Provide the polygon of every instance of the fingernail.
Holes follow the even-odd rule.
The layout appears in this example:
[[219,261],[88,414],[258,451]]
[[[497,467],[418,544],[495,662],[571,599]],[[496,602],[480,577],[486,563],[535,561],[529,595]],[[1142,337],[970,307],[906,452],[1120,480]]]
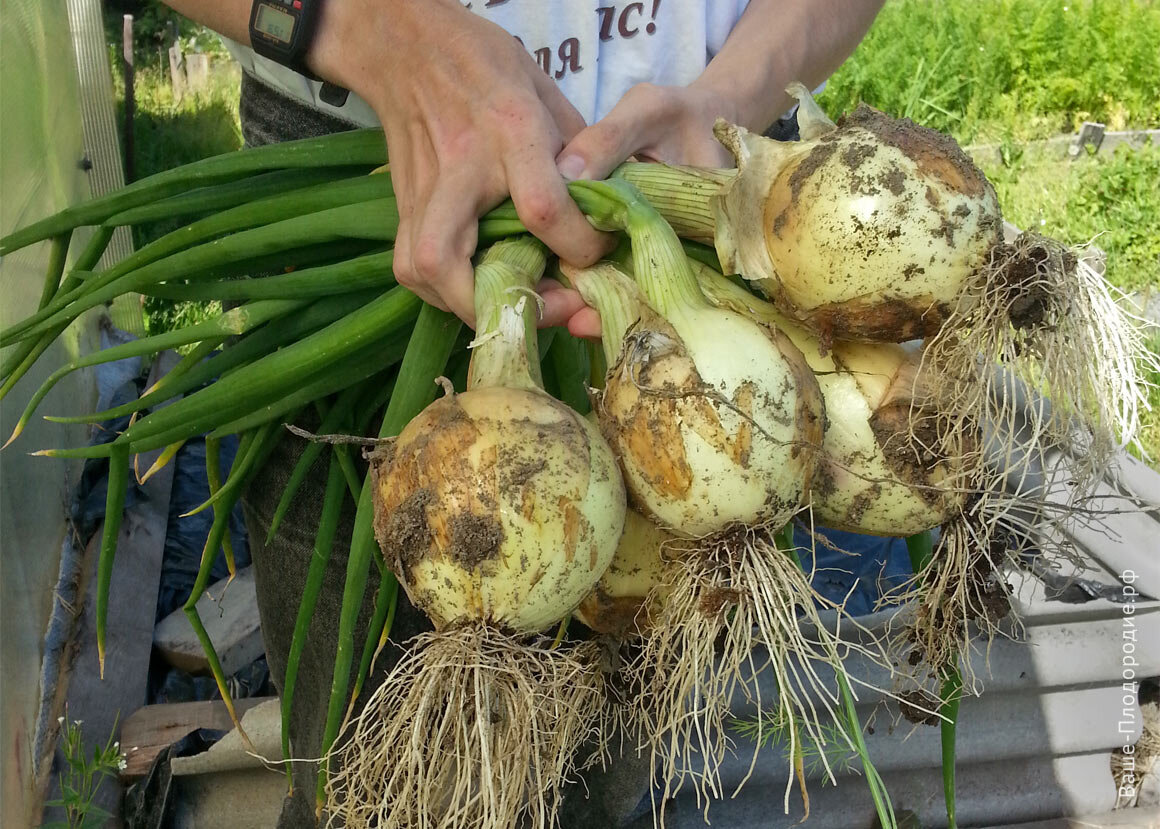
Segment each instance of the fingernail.
[[582,177],[585,165],[584,159],[577,155],[570,154],[565,156],[558,161],[558,171],[565,180],[569,181],[573,181]]

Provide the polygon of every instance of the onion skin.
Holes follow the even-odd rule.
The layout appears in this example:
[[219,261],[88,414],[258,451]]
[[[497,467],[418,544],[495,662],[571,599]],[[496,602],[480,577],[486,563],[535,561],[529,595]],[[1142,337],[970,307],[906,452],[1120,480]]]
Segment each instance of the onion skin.
[[629,331],[620,360],[612,369],[596,406],[603,433],[621,461],[625,483],[635,506],[662,526],[687,537],[701,537],[735,525],[784,524],[802,507],[823,433],[824,408],[819,387],[803,356],[785,336],[736,313],[707,307],[671,325],[646,308],[636,326]]
[[952,311],[965,283],[986,265],[990,250],[1001,242],[1002,222],[995,192],[981,172],[951,138],[905,119],[893,119],[863,104],[834,127],[818,126],[823,116],[804,90],[796,88],[812,141],[777,142],[720,121],[715,132],[739,163],[740,174],[715,201],[718,252],[726,272],[739,273],[760,285],[783,311],[813,328],[827,344],[831,339],[900,342],[934,334]]
[[820,341],[806,328],[776,311],[771,305],[736,286],[705,265],[694,268],[706,297],[715,304],[745,313],[783,332],[803,354],[815,376],[825,401],[826,425],[809,496],[815,522],[823,526],[855,532],[891,536],[911,535],[940,525],[957,515],[966,497],[955,484],[961,484],[961,463],[917,448],[939,444],[931,434],[913,441],[911,428],[930,429],[934,413],[915,399],[927,395],[917,383],[918,353],[892,343],[837,343],[823,355]]
[[613,560],[594,588],[575,610],[574,617],[595,632],[621,638],[647,633],[650,626],[650,605],[654,602],[664,602],[664,595],[653,596],[664,580],[666,562],[663,557],[663,546],[675,537],[635,510],[629,508],[626,512],[624,529]]
[[965,502],[960,461],[936,455],[930,448],[939,444],[933,432],[935,414],[915,400],[917,357],[892,344],[840,344],[836,345],[833,354],[838,373],[820,380],[827,403],[828,421],[823,450],[810,497],[815,519],[822,525],[848,531],[895,537],[907,536],[939,526],[958,515]]
[[470,620],[517,632],[538,632],[567,615],[590,590],[611,562],[624,523],[624,489],[613,456],[595,428],[573,410],[537,389],[483,387],[439,399],[404,428],[394,445],[374,458],[377,538],[412,602],[430,617],[439,631]]

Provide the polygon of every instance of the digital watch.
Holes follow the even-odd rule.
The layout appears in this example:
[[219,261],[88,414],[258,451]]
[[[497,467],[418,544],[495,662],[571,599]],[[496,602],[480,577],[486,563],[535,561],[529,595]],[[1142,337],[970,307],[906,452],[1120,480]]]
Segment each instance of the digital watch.
[[[306,61],[307,55],[315,34],[322,0],[254,0],[249,21],[249,30],[251,45],[255,53],[288,67],[314,81],[322,80],[311,72]],[[345,104],[348,94],[347,90],[325,81],[319,92],[320,99],[333,106],[340,107]]]
[[288,67],[312,80],[321,80],[309,70],[306,62],[307,54],[314,37],[322,0],[254,0],[249,21],[249,33],[253,50],[258,54]]

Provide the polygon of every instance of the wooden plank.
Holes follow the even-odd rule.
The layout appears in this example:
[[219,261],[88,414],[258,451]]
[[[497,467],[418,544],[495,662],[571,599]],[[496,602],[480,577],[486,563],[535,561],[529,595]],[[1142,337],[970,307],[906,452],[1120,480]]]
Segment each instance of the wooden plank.
[[[1147,129],[1145,130],[1109,131],[1104,133],[1098,149],[1099,154],[1104,155],[1125,144],[1133,148],[1140,148],[1150,142],[1154,144],[1160,142],[1160,129]],[[1052,155],[1062,160],[1070,158],[1069,150],[1077,140],[1077,134],[1055,136],[1047,139],[1020,143],[1020,148],[1028,152],[1043,152],[1047,155]],[[964,150],[977,163],[1003,164],[1003,144],[992,144],[967,145]]]
[[193,93],[201,93],[206,91],[208,87],[209,67],[209,56],[203,53],[192,53],[186,57],[186,74],[189,91]]
[[[122,748],[127,758],[126,768],[121,775],[122,781],[130,782],[145,775],[158,755],[168,746],[200,728],[229,731],[233,726],[224,703],[219,700],[152,705],[140,708],[125,720],[121,732]],[[274,697],[235,699],[235,706],[239,716]]]
[[[140,496],[124,513],[110,585],[106,651],[106,671],[104,679],[100,678],[96,642],[96,570],[101,538],[100,528],[86,548],[82,571],[83,597],[72,636],[73,662],[62,669],[57,701],[67,699],[67,718],[82,721],[84,751],[90,756],[95,746],[103,746],[127,716],[146,703],[148,672],[174,470],[171,463],[139,487]],[[112,814],[119,814],[121,794],[118,786],[104,786],[97,794],[96,805]],[[165,352],[155,362],[148,382],[154,383],[180,359],[174,352]],[[51,779],[48,800],[57,798],[57,780]],[[57,817],[50,809],[46,816],[51,820]],[[57,748],[57,763],[63,760]],[[57,715],[66,716],[63,708]]]
[[179,102],[184,96],[187,84],[184,57],[180,44],[176,43],[168,49],[168,55],[172,90],[175,102]]

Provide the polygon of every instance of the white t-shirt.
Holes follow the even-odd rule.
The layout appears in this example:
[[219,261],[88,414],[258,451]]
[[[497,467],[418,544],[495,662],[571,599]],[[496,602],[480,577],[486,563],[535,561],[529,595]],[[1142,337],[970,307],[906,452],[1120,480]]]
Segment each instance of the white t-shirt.
[[[461,0],[464,6],[514,35],[590,124],[604,116],[632,85],[643,82],[684,86],[695,80],[722,46],[748,4],[748,0],[541,0]],[[320,85],[229,40],[226,44],[245,70],[270,85],[321,110],[363,126],[378,126],[378,121],[370,107],[352,93],[342,108],[336,108],[319,99]]]

